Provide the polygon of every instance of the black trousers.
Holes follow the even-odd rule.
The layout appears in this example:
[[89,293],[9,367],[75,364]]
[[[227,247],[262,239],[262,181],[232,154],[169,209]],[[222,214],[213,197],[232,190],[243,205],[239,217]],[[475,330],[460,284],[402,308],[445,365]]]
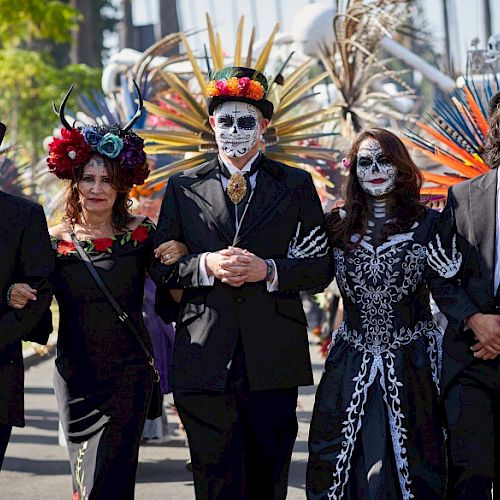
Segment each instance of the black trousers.
[[296,413],[298,388],[260,391],[250,391],[245,377],[241,349],[237,349],[237,353],[233,359],[228,387],[224,392],[207,391],[185,392],[174,391],[175,404],[188,437],[197,500],[280,500],[286,498],[289,467],[298,428]]
[[11,425],[4,424],[0,424],[0,471],[1,469],[6,450],[10,437],[12,429]]
[[498,359],[490,361],[475,361],[468,366],[451,382],[444,399],[449,439],[449,477],[447,498],[451,500],[490,500],[493,482],[498,483],[494,489],[494,499],[500,499],[499,481],[500,453],[500,364]]

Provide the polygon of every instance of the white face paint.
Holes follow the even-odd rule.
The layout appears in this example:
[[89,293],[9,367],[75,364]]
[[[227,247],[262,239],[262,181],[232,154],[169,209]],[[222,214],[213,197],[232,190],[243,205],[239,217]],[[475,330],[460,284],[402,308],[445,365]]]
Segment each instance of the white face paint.
[[214,114],[215,122],[214,129],[218,146],[222,148],[229,157],[239,157],[243,156],[258,142],[259,134],[260,112],[253,106],[244,102],[232,101],[226,101],[216,108]]
[[365,139],[360,145],[357,155],[357,162],[356,171],[358,179],[363,190],[369,195],[375,197],[380,197],[388,194],[394,190],[397,173],[397,169],[388,159],[383,152],[379,142],[374,139]]

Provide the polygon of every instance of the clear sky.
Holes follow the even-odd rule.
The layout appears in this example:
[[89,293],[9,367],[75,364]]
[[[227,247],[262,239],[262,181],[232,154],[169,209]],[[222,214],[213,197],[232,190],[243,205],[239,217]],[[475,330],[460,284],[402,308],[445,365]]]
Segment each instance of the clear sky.
[[[289,29],[296,14],[302,7],[310,3],[319,3],[334,6],[336,0],[177,0],[181,21],[181,29],[199,29],[205,27],[204,14],[207,10],[218,28],[222,32],[223,44],[230,48],[234,47],[235,20],[244,13],[248,25],[255,24],[257,28],[257,36],[268,36],[275,22],[279,20],[283,30]],[[480,48],[484,48],[485,42],[483,34],[481,0],[448,0],[452,30],[452,45],[457,64],[462,70],[466,60],[466,52],[473,37],[479,36],[481,40]],[[435,45],[441,52],[444,38],[442,8],[442,0],[421,0],[424,7],[427,21],[432,30]],[[500,0],[490,0],[492,9],[493,27],[493,33],[500,33]],[[204,33],[194,38],[193,45],[198,45],[207,38]]]

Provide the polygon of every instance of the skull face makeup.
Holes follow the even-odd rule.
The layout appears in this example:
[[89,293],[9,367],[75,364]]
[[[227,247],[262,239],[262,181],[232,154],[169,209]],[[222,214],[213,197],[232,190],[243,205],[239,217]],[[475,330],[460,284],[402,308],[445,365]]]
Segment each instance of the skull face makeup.
[[357,155],[357,160],[356,173],[362,189],[369,195],[373,197],[380,197],[385,196],[394,190],[397,173],[397,169],[388,159],[383,152],[379,142],[377,140],[368,138],[362,141],[359,147]]
[[215,121],[214,128],[217,143],[229,157],[240,157],[248,153],[258,141],[260,129],[259,125],[261,117],[259,111],[253,106],[244,102],[234,101],[228,101],[223,103],[215,109],[214,116]]

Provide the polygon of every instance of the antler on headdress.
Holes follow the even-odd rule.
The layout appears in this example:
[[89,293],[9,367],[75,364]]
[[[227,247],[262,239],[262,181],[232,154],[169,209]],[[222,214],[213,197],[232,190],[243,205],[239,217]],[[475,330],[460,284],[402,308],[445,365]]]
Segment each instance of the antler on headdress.
[[129,130],[135,123],[140,117],[142,115],[143,107],[143,99],[139,88],[135,80],[132,80],[133,83],[137,94],[138,100],[138,106],[136,111],[134,115],[125,126],[122,130],[125,132]]
[[[135,113],[131,119],[127,123],[124,127],[120,127],[123,132],[126,132],[133,127],[133,126],[142,114],[143,108],[143,99],[139,88],[135,80],[132,80],[137,94],[138,101],[138,105]],[[66,129],[70,130],[74,128],[67,121],[65,117],[65,106],[74,87],[73,83],[67,92],[64,97],[58,110],[54,102],[52,103],[54,112],[59,115],[60,120],[62,124]]]
[[62,124],[66,129],[70,130],[74,128],[67,121],[65,117],[65,113],[64,112],[65,106],[74,87],[74,83],[71,86],[64,97],[59,108],[60,109],[57,109],[54,102],[52,102],[53,109],[55,113],[59,115],[60,120]]

